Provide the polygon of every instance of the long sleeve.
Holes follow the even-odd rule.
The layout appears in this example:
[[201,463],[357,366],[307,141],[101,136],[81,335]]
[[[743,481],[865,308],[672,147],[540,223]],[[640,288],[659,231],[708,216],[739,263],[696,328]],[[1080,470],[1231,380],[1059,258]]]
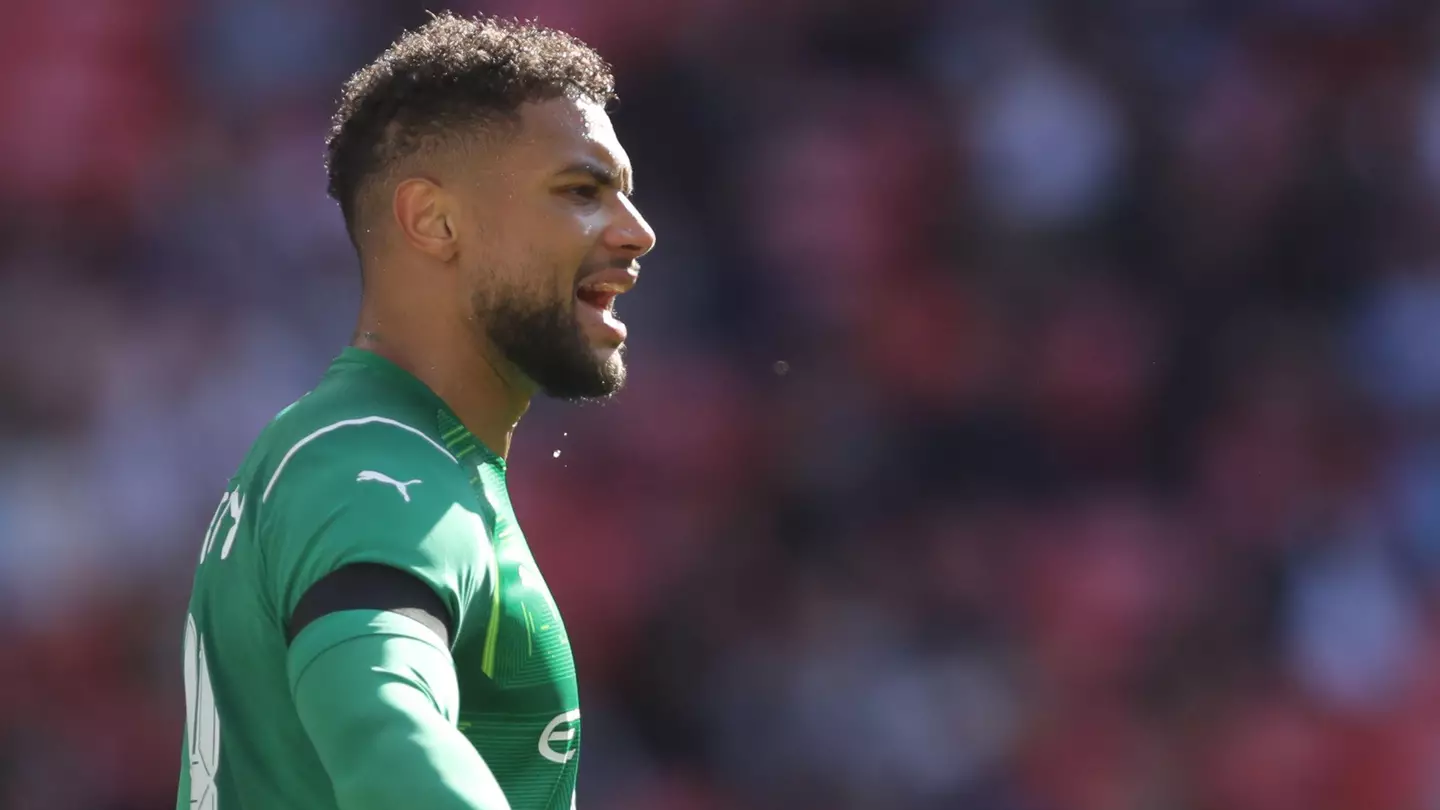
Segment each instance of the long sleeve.
[[506,798],[482,757],[456,728],[460,696],[450,653],[426,627],[406,617],[385,611],[353,610],[325,615],[303,630],[291,646],[287,663],[291,690],[298,714],[334,786],[337,803],[342,810],[394,810],[417,807],[439,810],[510,810]]

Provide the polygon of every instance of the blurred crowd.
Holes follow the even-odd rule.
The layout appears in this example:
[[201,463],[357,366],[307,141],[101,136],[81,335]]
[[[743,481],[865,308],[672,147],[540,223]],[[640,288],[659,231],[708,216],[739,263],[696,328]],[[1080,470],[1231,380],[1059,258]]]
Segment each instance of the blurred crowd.
[[[446,7],[534,18],[581,35],[615,64],[621,97],[614,122],[635,163],[639,205],[661,237],[622,313],[632,329],[630,387],[601,408],[538,402],[521,426],[510,462],[515,504],[577,648],[586,725],[579,807],[591,810],[1431,810],[1440,804],[1440,6],[1399,0],[503,0]],[[359,273],[323,176],[323,134],[342,80],[425,14],[419,0],[11,0],[0,34],[0,608],[0,806],[12,810],[131,810],[170,806],[180,763],[182,617],[205,523],[228,477],[265,421],[310,386],[351,335]]]

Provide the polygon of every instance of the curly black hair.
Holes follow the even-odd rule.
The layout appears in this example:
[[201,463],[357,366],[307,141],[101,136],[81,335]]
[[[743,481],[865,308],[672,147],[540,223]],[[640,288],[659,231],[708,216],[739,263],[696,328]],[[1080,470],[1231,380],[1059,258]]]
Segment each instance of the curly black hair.
[[383,175],[399,161],[434,145],[477,134],[479,126],[516,122],[521,104],[572,95],[606,106],[616,99],[611,68],[593,49],[568,34],[529,23],[488,17],[463,18],[446,11],[416,30],[405,33],[379,57],[347,80],[325,145],[329,195],[339,203],[348,232],[356,239],[358,202],[368,183]]

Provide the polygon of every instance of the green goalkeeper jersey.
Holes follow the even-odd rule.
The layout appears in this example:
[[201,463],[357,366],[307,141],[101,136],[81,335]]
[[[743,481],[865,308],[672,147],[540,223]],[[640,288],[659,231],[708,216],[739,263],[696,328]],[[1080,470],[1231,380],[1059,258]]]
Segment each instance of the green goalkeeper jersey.
[[217,505],[200,550],[184,635],[186,722],[177,810],[248,808],[321,810],[336,807],[333,788],[296,711],[287,674],[287,623],[303,593],[326,574],[354,563],[384,564],[405,571],[429,585],[449,608],[454,626],[451,648],[460,693],[454,722],[486,762],[513,810],[566,810],[573,807],[581,728],[576,675],[570,645],[555,603],[536,566],[508,499],[505,463],[468,432],[439,397],[412,375],[373,353],[349,348],[337,358],[316,389],[279,414],[259,437]]

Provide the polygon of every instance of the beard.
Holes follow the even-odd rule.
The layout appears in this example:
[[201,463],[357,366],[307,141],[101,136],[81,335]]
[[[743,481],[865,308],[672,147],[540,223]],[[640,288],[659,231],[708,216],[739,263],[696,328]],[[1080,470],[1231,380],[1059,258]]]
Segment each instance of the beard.
[[597,356],[571,311],[559,299],[548,303],[531,303],[519,294],[508,291],[492,297],[477,291],[472,304],[477,322],[484,325],[485,335],[519,371],[527,376],[546,396],[569,401],[596,400],[610,397],[623,387],[626,374],[622,347],[604,358]]

